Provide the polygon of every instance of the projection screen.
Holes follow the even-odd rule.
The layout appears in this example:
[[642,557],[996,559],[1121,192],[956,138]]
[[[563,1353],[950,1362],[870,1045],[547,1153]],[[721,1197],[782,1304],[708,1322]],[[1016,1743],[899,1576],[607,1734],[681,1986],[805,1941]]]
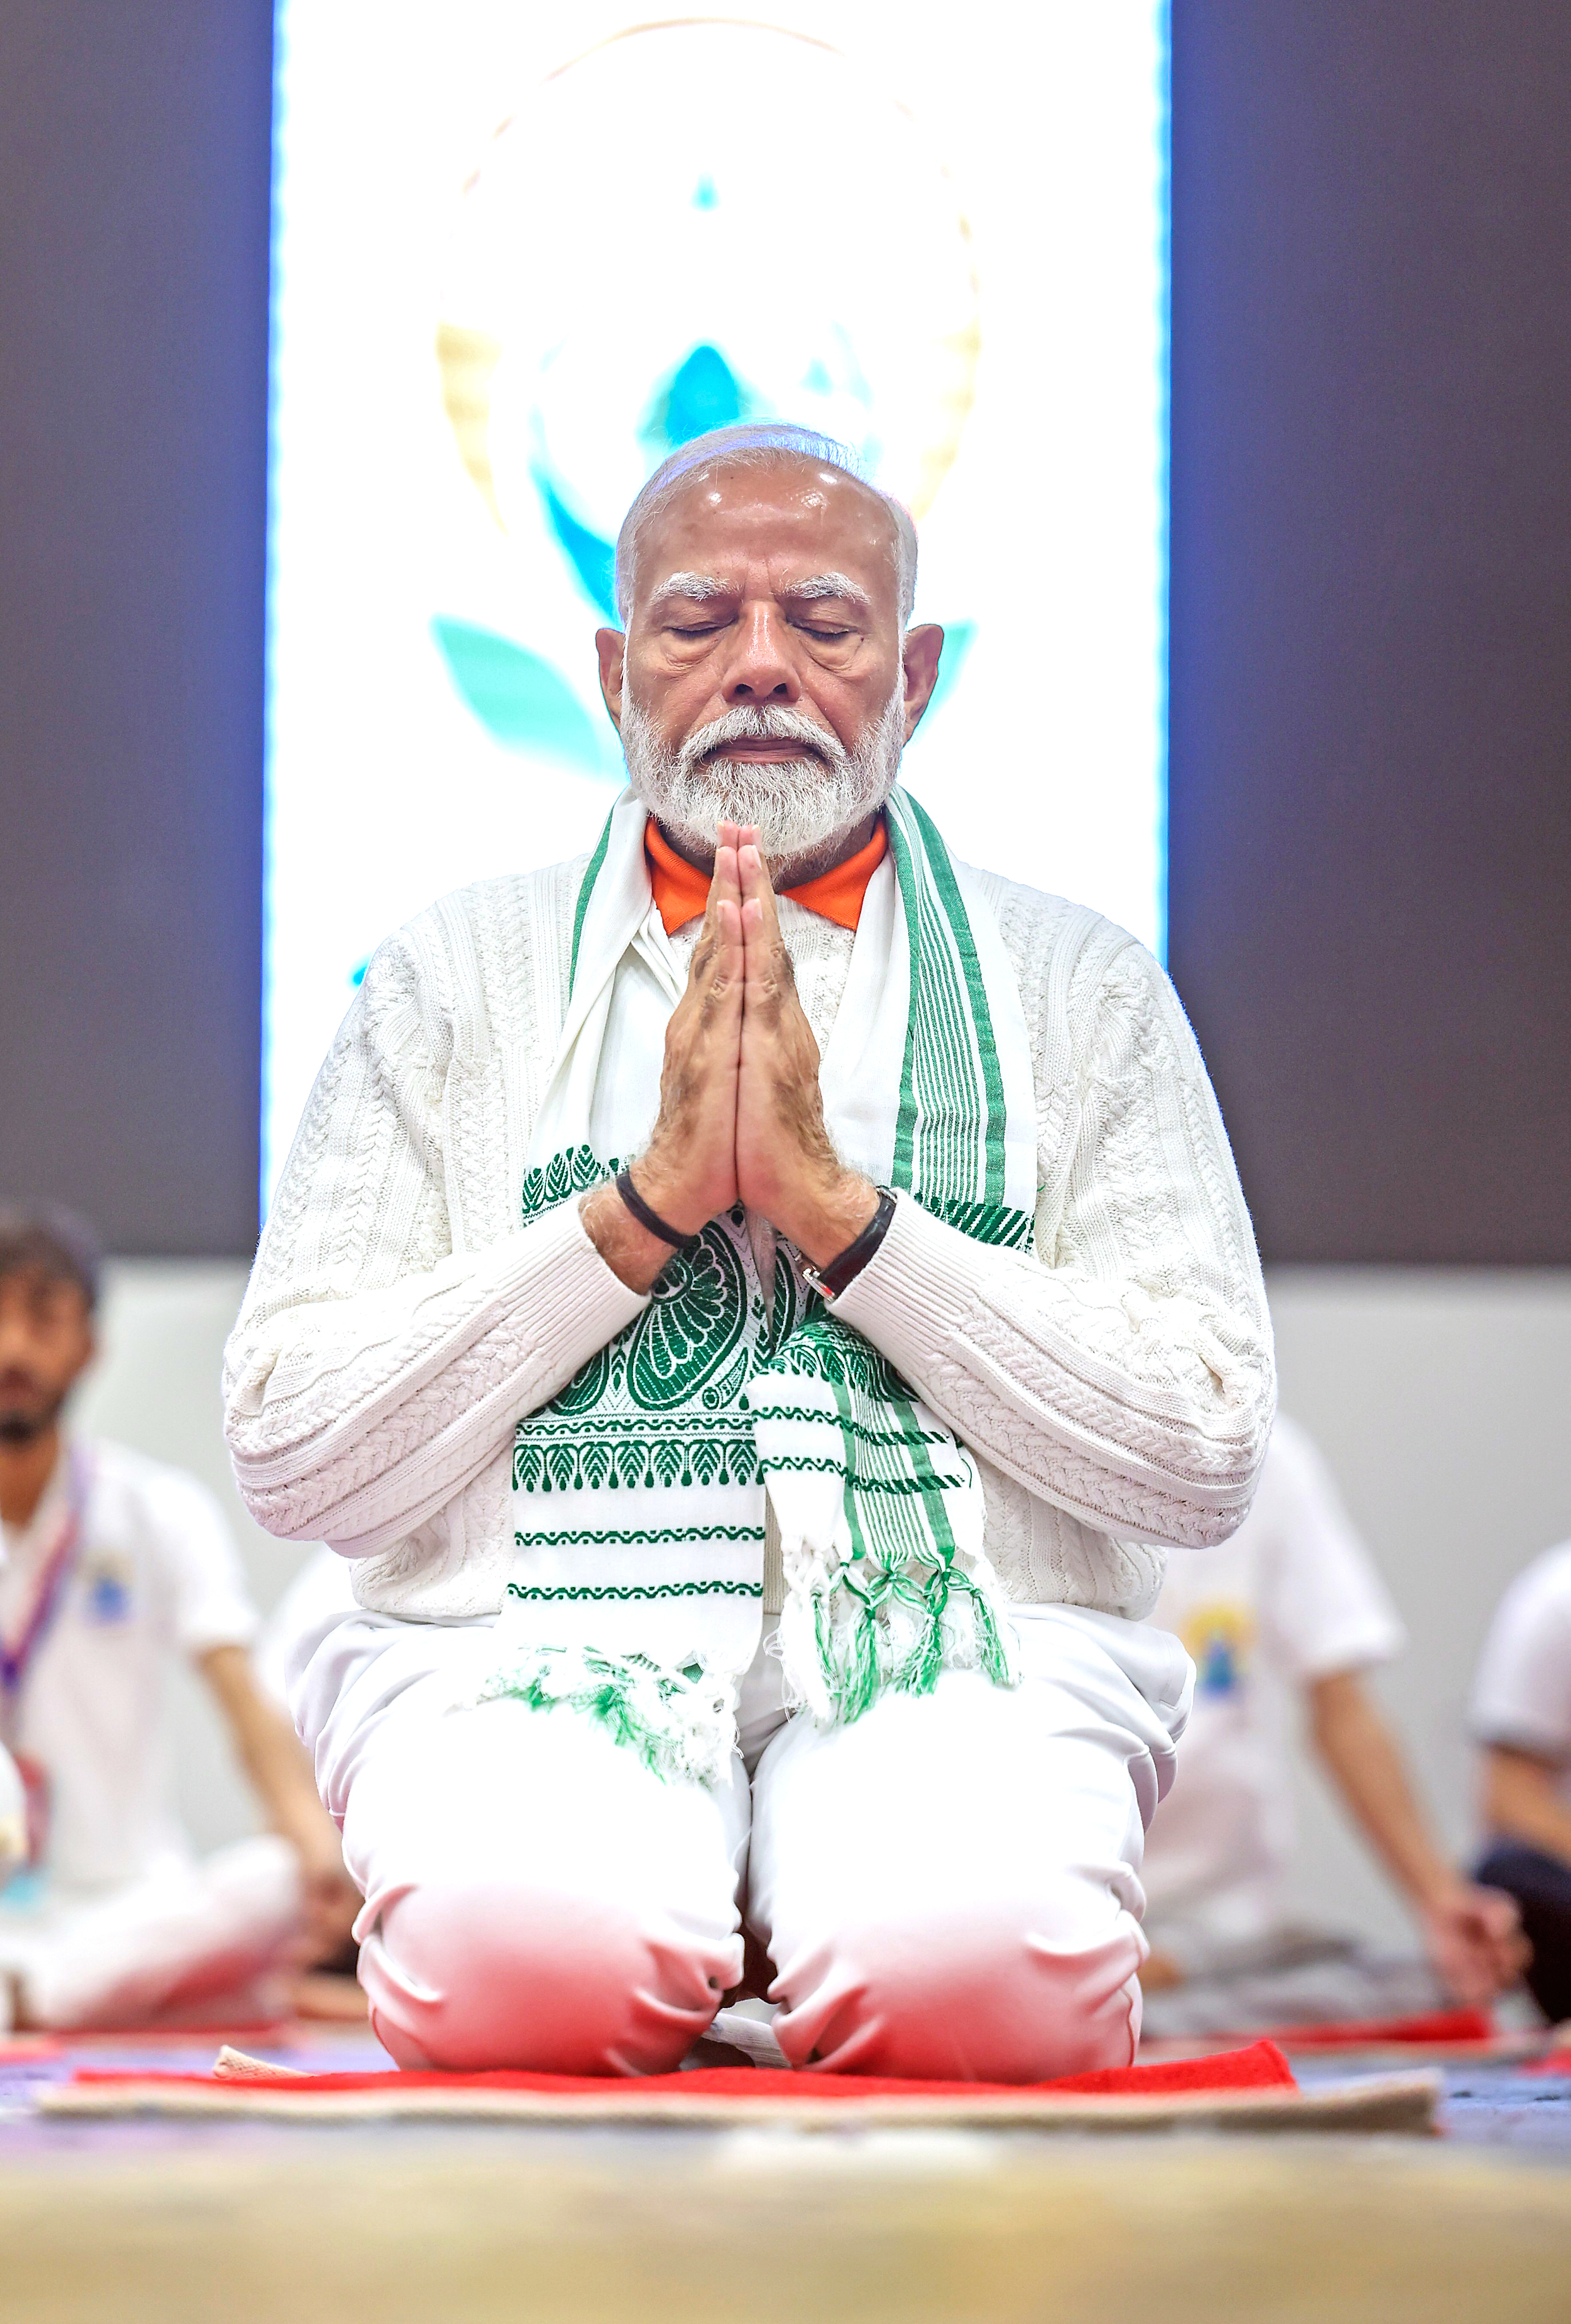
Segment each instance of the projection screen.
[[598,697],[592,632],[609,617],[611,544],[631,494],[673,446],[737,417],[788,416],[846,439],[916,516],[922,542],[917,616],[946,626],[941,687],[905,771],[959,854],[1094,905],[1161,947],[1164,880],[1166,396],[1166,15],[1148,0],[975,0],[965,8],[795,1],[760,14],[645,23],[615,5],[460,0],[280,0],[276,75],[263,1196],[281,1164],[316,1071],[376,943],[438,893],[490,872],[548,862],[591,845],[622,779],[614,735]]

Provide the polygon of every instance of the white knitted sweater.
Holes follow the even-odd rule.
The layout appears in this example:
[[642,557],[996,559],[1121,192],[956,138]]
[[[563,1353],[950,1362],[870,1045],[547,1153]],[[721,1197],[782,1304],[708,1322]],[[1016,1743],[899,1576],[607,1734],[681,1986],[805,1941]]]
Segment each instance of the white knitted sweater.
[[[289,1159],[225,1360],[226,1430],[241,1491],[260,1525],[287,1540],[325,1539],[354,1558],[360,1602],[413,1619],[458,1621],[497,1612],[512,1558],[510,1449],[516,1418],[551,1398],[645,1305],[600,1259],[571,1202],[521,1229],[516,1222],[530,1129],[565,1017],[574,908],[586,858],[489,881],[445,898],[380,947],[322,1070]],[[1034,1256],[981,1246],[903,1198],[880,1250],[837,1303],[976,1454],[986,1492],[988,1554],[1013,1599],[1071,1603],[1139,1617],[1155,1601],[1170,1543],[1204,1545],[1228,1536],[1246,1512],[1273,1414],[1273,1358],[1258,1259],[1224,1130],[1191,1032],[1163,972],[1130,936],[1083,908],[982,874],[1024,1000],[1035,1066],[1040,1184]],[[850,934],[782,899],[781,924],[822,1047],[845,985]]]

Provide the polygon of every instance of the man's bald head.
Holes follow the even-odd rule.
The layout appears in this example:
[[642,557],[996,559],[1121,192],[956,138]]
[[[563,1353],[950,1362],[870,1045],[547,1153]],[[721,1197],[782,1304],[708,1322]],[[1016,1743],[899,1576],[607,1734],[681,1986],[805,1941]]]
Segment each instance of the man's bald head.
[[868,482],[855,454],[833,439],[785,421],[744,423],[707,433],[680,447],[649,478],[629,507],[618,536],[615,571],[617,603],[624,624],[633,606],[639,548],[665,508],[708,476],[795,464],[828,471],[846,478],[880,509],[887,523],[900,626],[908,623],[914,602],[917,558],[916,533],[910,514],[897,501]]
[[901,752],[932,695],[942,632],[908,622],[915,576],[915,535],[906,512],[868,483],[844,448],[794,427],[730,429],[694,440],[656,473],[629,512],[618,543],[618,584],[626,629],[596,632],[603,696],[621,737],[630,783],[675,844],[699,862],[709,860],[721,822],[754,825],[777,866],[822,869],[857,844],[896,778]]

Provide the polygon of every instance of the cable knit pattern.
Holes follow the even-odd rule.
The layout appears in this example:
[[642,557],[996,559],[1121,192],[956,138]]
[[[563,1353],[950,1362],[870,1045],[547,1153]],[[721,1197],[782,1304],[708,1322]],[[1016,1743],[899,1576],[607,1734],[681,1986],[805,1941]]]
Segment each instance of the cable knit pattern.
[[[288,1539],[326,1538],[355,1559],[355,1593],[365,1605],[417,1618],[453,1621],[496,1612],[511,1560],[508,1452],[517,1416],[546,1401],[645,1305],[603,1267],[570,1204],[521,1229],[516,1223],[529,1132],[565,1015],[580,859],[533,874],[492,880],[444,899],[379,949],[321,1073],[283,1176],[225,1362],[226,1428],[241,1491],[260,1524]],[[988,874],[974,874],[997,918],[1024,1003],[1035,1067],[1040,1176],[1034,1256],[979,1247],[904,1198],[880,1251],[838,1303],[957,1431],[977,1458],[986,1497],[988,1552],[1010,1596],[1139,1615],[1155,1602],[1168,1542],[1202,1545],[1226,1536],[1246,1512],[1274,1401],[1269,1326],[1253,1238],[1215,1101],[1182,1010],[1161,969],[1131,936],[1088,910]],[[821,1047],[841,1003],[853,941],[848,931],[782,899],[780,922]],[[673,940],[685,964],[697,923]]]

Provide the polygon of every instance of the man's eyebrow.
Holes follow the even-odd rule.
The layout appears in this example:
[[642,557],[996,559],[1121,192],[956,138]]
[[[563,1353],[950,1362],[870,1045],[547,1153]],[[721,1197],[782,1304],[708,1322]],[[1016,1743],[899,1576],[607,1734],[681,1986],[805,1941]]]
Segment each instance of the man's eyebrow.
[[780,591],[781,596],[795,601],[813,601],[828,599],[841,599],[866,613],[870,603],[866,592],[844,574],[831,571],[810,576],[786,586]]
[[678,572],[668,576],[659,584],[653,595],[652,603],[658,603],[668,598],[680,597],[702,603],[733,595],[732,586],[717,576],[691,572]]

